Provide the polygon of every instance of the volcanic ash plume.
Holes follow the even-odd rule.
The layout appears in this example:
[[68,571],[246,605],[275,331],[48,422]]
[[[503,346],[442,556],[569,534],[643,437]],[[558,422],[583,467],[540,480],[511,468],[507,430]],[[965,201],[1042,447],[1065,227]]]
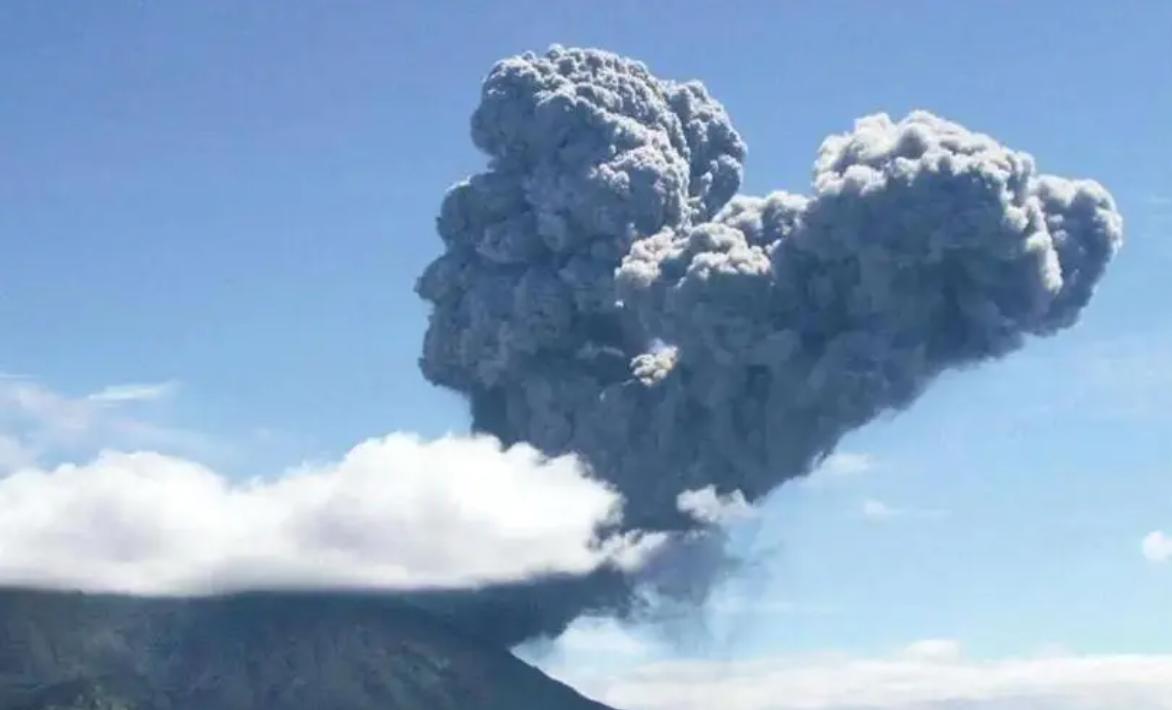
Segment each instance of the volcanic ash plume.
[[1122,239],[1122,221],[1109,194],[1097,183],[1038,174],[1031,157],[923,111],[896,122],[882,114],[859,119],[852,132],[825,139],[814,164],[813,194],[736,197],[746,150],[724,110],[700,84],[659,80],[639,63],[600,51],[553,48],[545,56],[525,55],[502,61],[488,74],[472,124],[472,140],[490,156],[488,170],[454,186],[445,198],[437,225],[446,250],[419,279],[418,292],[434,305],[420,365],[428,379],[468,395],[476,429],[556,455],[575,451],[626,497],[626,526],[669,531],[701,524],[680,510],[680,494],[710,487],[719,495],[740,491],[750,501],[814,466],[846,432],[914,400],[940,371],[1008,354],[1030,335],[1047,335],[1074,323]]

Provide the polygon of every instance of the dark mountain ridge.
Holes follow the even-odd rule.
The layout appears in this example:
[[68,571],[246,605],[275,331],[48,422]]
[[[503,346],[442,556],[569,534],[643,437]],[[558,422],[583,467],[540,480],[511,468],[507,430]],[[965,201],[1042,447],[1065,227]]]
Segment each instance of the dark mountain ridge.
[[608,710],[488,642],[462,632],[410,601],[387,595],[335,593],[254,593],[204,598],[148,598],[0,589],[0,710],[472,710]]

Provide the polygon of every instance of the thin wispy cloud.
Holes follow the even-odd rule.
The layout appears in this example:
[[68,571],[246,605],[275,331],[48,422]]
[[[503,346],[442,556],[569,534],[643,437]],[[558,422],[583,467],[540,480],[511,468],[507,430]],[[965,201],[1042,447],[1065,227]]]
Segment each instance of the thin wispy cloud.
[[0,474],[33,464],[47,464],[90,457],[107,448],[144,449],[195,454],[217,450],[217,446],[205,435],[163,423],[149,407],[173,396],[180,388],[177,382],[112,385],[91,393],[76,396],[63,393],[29,377],[11,375],[0,378],[0,437],[6,442],[0,445]]
[[877,463],[875,458],[870,454],[858,452],[839,452],[831,455],[825,460],[819,470],[824,473],[835,476],[852,476],[868,472],[874,469]]
[[1141,552],[1146,559],[1154,563],[1165,563],[1172,559],[1172,536],[1161,530],[1155,530],[1146,535],[1141,542]]
[[[1111,707],[1132,710],[1169,710],[1172,706],[1172,655],[1083,655],[1061,652],[988,660],[969,658],[960,643],[945,638],[919,641],[880,657],[825,653],[811,656],[786,656],[753,660],[642,660],[630,657],[605,669],[576,667],[573,663],[546,663],[545,670],[607,704],[632,710],[910,710],[1021,710],[1028,707],[1049,710],[1100,710]],[[609,645],[620,645],[611,637]]]
[[878,500],[870,499],[863,502],[861,508],[861,512],[864,517],[874,520],[882,520],[899,516],[899,511]]
[[882,522],[902,518],[937,519],[947,517],[948,511],[941,509],[898,507],[877,499],[867,499],[861,505],[860,512],[863,517],[871,521]]
[[1078,392],[1084,401],[1076,403],[1086,405],[1093,396],[1098,409],[1107,408],[1110,413],[1123,415],[1142,416],[1164,412],[1164,404],[1172,393],[1172,372],[1167,365],[1172,359],[1172,340],[1131,337],[1101,342],[1092,347],[1079,362]]
[[705,611],[711,614],[733,616],[741,615],[806,616],[823,616],[837,613],[839,609],[831,605],[800,603],[779,599],[739,596],[741,597],[716,598],[705,605]]
[[122,404],[136,402],[148,402],[162,400],[170,397],[178,390],[178,383],[173,381],[157,383],[135,384],[128,384],[109,386],[87,396],[87,401],[103,404]]
[[841,483],[854,480],[879,468],[879,461],[872,455],[864,452],[840,451],[828,456],[802,481],[802,485],[815,488],[834,483]]
[[0,434],[0,476],[6,471],[18,469],[33,465],[36,460],[36,454],[15,437]]

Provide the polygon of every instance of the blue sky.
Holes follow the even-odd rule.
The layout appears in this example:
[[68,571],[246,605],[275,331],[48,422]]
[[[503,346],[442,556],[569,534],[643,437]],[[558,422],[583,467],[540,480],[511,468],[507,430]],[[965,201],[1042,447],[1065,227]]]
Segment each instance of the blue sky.
[[734,587],[755,601],[685,632],[669,653],[735,657],[832,649],[871,654],[922,638],[957,638],[974,656],[998,657],[1054,644],[1087,653],[1172,651],[1172,565],[1144,559],[1139,542],[1152,530],[1172,529],[1172,367],[1172,285],[1172,148],[1167,36],[1172,5],[1140,2],[826,3],[596,3],[164,2],[50,3],[14,1],[0,7],[0,368],[69,402],[123,383],[172,383],[163,393],[127,398],[123,425],[66,452],[109,446],[168,447],[237,475],[276,472],[303,461],[336,457],[364,438],[400,429],[432,436],[467,427],[459,398],[428,386],[415,367],[427,312],[411,291],[415,276],[440,250],[432,223],[445,188],[483,163],[466,136],[480,81],[495,59],[554,43],[598,46],[642,59],[661,77],[701,79],[726,107],[749,147],[744,192],[804,191],[818,143],[868,113],[928,109],[1033,154],[1046,172],[1096,178],[1113,192],[1126,219],[1126,244],[1079,327],[997,363],[947,376],[912,409],[859,431],[845,442],[838,469],[781,491],[734,533],[742,550],[769,551]]

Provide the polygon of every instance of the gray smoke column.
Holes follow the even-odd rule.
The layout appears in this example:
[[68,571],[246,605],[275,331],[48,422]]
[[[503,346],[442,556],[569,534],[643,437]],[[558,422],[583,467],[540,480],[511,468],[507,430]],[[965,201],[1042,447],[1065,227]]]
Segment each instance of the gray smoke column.
[[417,291],[434,306],[420,365],[430,380],[468,395],[476,429],[553,454],[577,452],[626,497],[626,526],[680,531],[700,524],[679,510],[680,493],[709,486],[754,500],[786,480],[804,474],[833,449],[843,434],[890,410],[908,406],[941,371],[1006,355],[1032,335],[1049,335],[1074,323],[1122,240],[1122,221],[1109,194],[1096,183],[1039,174],[1031,157],[925,112],[895,121],[881,114],[858,120],[853,131],[825,139],[815,162],[812,194],[736,197],[746,150],[724,110],[700,84],[659,80],[640,63],[600,51],[553,48],[543,56],[527,54],[497,63],[486,79],[472,122],[472,139],[489,157],[488,169],[450,189],[437,223],[446,251],[422,274]]

